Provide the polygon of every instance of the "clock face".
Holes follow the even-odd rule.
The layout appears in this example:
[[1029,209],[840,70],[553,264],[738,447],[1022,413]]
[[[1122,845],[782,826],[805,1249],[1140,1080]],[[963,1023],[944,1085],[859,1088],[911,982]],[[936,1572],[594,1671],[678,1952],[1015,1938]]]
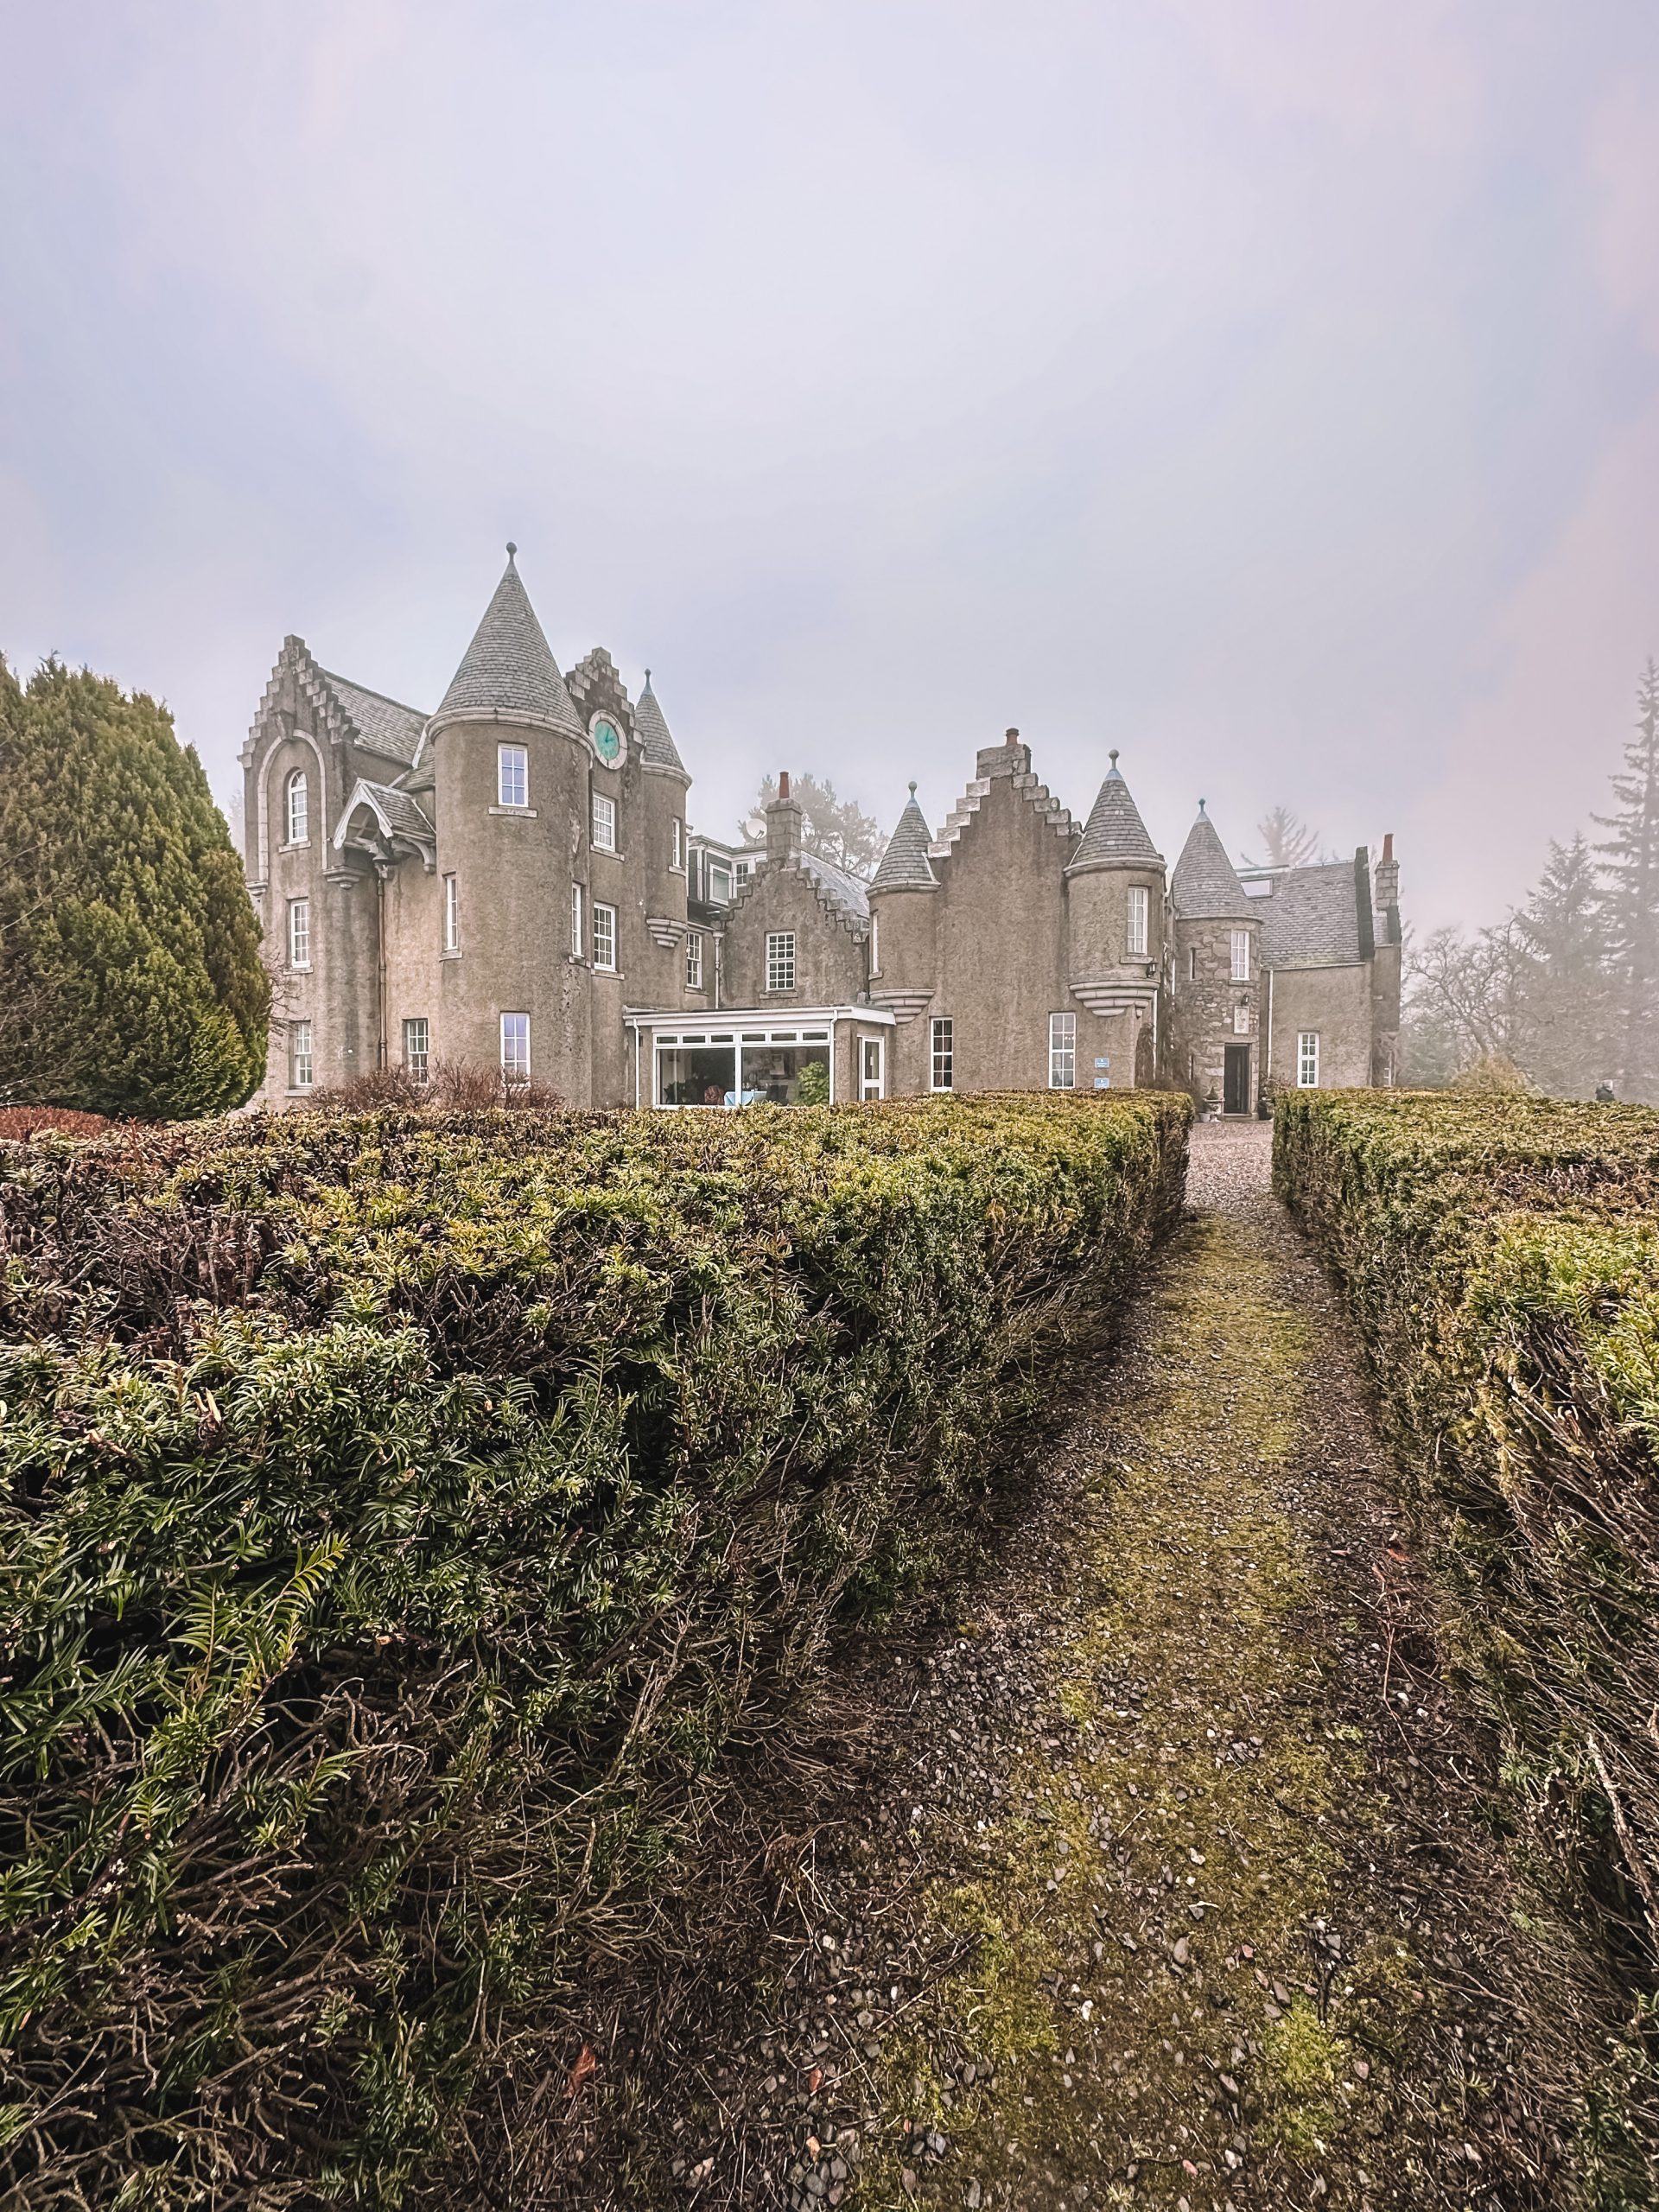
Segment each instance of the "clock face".
[[621,737],[613,724],[607,718],[595,719],[591,727],[591,740],[597,757],[607,766],[615,765],[621,756],[623,747]]

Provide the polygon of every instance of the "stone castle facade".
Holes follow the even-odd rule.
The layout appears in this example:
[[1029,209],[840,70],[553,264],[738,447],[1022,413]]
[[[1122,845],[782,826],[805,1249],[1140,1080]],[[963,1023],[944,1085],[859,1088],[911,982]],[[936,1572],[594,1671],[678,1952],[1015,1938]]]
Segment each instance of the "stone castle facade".
[[1244,1113],[1282,1084],[1385,1085],[1394,1082],[1402,963],[1397,866],[1387,839],[1380,858],[1281,869],[1236,868],[1202,806],[1172,872],[1153,842],[1113,755],[1093,808],[1081,825],[1038,779],[1017,731],[978,753],[973,780],[936,837],[912,795],[869,883],[804,848],[802,810],[782,776],[760,847],[736,847],[690,830],[689,777],[649,678],[635,700],[602,648],[560,672],[508,549],[507,569],[436,713],[406,707],[322,669],[297,637],[286,639],[244,752],[247,868],[274,974],[270,1059],[259,1103],[276,1107],[386,1066],[424,1076],[440,1061],[486,1065],[552,1087],[575,1106],[845,1100],[951,1089],[1181,1087],[1222,1111]]

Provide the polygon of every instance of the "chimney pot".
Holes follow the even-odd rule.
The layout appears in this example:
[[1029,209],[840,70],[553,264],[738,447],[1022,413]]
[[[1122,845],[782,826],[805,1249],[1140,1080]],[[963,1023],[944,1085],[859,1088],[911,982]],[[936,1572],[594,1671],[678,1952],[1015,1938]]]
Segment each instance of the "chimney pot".
[[1384,835],[1382,858],[1384,864],[1393,862],[1393,847],[1392,832]]
[[1020,733],[1018,728],[1010,727],[1007,729],[1005,734],[1005,742],[1011,747],[1019,743]]
[[778,781],[778,796],[779,799],[787,800],[790,797],[790,780],[789,771],[779,772]]

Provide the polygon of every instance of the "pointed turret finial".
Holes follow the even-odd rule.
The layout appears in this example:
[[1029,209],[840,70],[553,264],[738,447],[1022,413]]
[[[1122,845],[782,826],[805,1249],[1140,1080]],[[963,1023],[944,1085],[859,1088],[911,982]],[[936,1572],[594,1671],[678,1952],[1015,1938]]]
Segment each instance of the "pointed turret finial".
[[648,665],[645,670],[645,684],[648,689],[652,680],[652,671]]
[[1204,815],[1205,811],[1205,800],[1201,797],[1198,801],[1198,810],[1200,816]]
[[518,549],[515,543],[512,541],[507,541],[505,549],[510,560],[515,556]]
[[909,782],[908,788],[910,795],[913,798],[918,787],[917,781],[912,779]]

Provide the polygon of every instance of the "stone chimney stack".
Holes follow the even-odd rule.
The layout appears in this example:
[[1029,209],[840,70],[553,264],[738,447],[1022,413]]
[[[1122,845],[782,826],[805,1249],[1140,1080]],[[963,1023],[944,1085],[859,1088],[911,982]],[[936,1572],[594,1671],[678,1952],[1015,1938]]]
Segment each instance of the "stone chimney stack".
[[1376,938],[1379,943],[1399,943],[1401,932],[1398,909],[1399,865],[1394,855],[1392,832],[1384,836],[1381,855],[1374,869],[1374,904],[1376,919]]
[[1002,745],[979,749],[976,758],[976,776],[979,780],[1030,772],[1030,748],[1021,743],[1018,728],[1011,728],[1007,730]]
[[798,857],[802,845],[803,810],[798,801],[791,797],[789,772],[779,772],[777,797],[766,809],[767,861],[773,864],[786,862]]

